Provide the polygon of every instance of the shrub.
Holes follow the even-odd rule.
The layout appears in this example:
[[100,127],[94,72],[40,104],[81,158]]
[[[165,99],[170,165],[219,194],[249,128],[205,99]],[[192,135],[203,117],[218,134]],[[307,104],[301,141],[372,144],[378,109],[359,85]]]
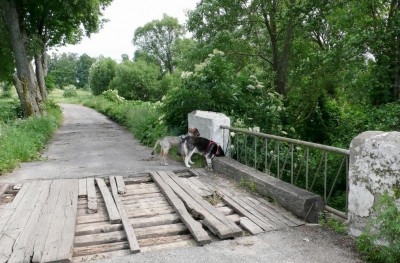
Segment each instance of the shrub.
[[90,82],[90,87],[94,95],[99,95],[104,91],[108,89],[110,83],[114,77],[115,76],[117,63],[114,60],[110,58],[103,58],[98,61],[91,66],[89,74]]
[[63,97],[67,98],[72,97],[77,97],[78,94],[77,93],[76,87],[73,85],[68,85],[64,87],[64,90]]
[[[400,262],[400,216],[399,191],[395,190],[395,195],[390,195],[386,191],[379,201],[376,210],[377,214],[375,219],[371,222],[362,235],[357,238],[357,246],[360,251],[369,262],[386,262],[391,263]],[[397,203],[395,202],[397,197]]]
[[102,96],[106,99],[111,102],[122,102],[126,100],[122,97],[118,95],[118,90],[110,90],[110,89],[103,92],[102,91]]

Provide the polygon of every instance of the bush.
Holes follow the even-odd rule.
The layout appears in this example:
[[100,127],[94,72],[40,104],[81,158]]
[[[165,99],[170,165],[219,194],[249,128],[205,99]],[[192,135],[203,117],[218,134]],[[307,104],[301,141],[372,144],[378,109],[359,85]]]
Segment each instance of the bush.
[[103,58],[98,61],[91,66],[89,74],[90,82],[90,87],[94,95],[99,95],[104,91],[108,89],[110,83],[113,79],[115,75],[116,71],[117,64],[113,59],[109,58]]
[[399,192],[397,189],[394,196],[385,192],[379,201],[376,210],[377,214],[375,219],[371,222],[362,235],[357,238],[357,246],[360,251],[369,262],[382,262],[393,263],[400,262],[400,205],[396,203],[396,198],[399,203]]
[[116,90],[107,90],[103,92],[102,95],[104,98],[111,102],[122,102],[126,100],[122,97],[118,95],[118,91]]
[[19,100],[15,99],[10,99],[6,100],[0,100],[0,123],[2,122],[6,123],[11,122],[18,118],[21,118],[23,115],[22,109]]
[[76,97],[78,96],[76,87],[73,85],[67,85],[69,86],[65,86],[64,89],[63,97],[67,98],[72,97]]
[[12,123],[0,125],[0,174],[11,170],[17,166],[21,162],[27,162],[38,158],[40,150],[42,150],[44,146],[50,138],[61,122],[61,111],[57,105],[50,101],[45,105],[45,109],[48,114],[44,116],[37,116],[24,119],[18,119]]

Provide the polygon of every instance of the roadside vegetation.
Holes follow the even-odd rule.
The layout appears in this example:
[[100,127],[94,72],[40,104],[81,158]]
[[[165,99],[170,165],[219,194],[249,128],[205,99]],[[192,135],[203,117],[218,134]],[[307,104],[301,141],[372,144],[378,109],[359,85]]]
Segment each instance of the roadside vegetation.
[[[33,5],[22,1],[0,1],[0,78],[0,172],[9,171],[20,162],[35,159],[60,121],[60,111],[52,101],[84,104],[101,112],[128,128],[141,143],[152,146],[160,136],[182,134],[187,132],[187,114],[194,110],[222,112],[231,118],[233,126],[245,128],[255,127],[263,132],[347,149],[353,137],[367,130],[400,131],[400,58],[399,54],[400,10],[398,0],[354,1],[221,1],[203,0],[195,9],[188,12],[188,21],[184,27],[178,20],[167,15],[135,29],[132,39],[136,51],[131,58],[123,53],[120,61],[102,56],[93,58],[85,54],[46,54],[46,50],[59,45],[76,43],[84,36],[98,31],[103,24],[102,12],[112,1],[107,0],[78,2],[67,0],[56,4],[51,1],[36,1]],[[344,208],[346,180],[341,178],[337,183],[339,191],[333,193],[331,198],[338,208]],[[384,219],[389,225],[397,220],[387,215]],[[18,45],[11,39],[25,39],[24,45]],[[368,246],[366,253],[376,253]],[[318,160],[311,160],[312,164],[317,166]],[[48,11],[52,13],[51,19],[47,19]],[[35,73],[31,68],[34,59]]]

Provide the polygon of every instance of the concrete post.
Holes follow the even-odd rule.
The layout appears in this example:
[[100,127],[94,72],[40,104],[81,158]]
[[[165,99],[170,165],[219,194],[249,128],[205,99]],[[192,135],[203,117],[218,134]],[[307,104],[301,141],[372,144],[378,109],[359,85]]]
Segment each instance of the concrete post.
[[205,111],[201,111],[197,110],[192,112],[188,114],[188,124],[189,128],[197,128],[199,131],[201,136],[216,142],[222,147],[225,153],[227,149],[228,145],[229,137],[229,131],[225,129],[220,128],[221,125],[230,126],[230,118],[224,114],[215,112]]
[[387,190],[392,195],[394,187],[400,187],[400,132],[385,132],[369,131],[359,135],[352,140],[350,147],[349,180],[348,210],[349,228],[349,234],[356,236],[360,235],[370,221],[375,217],[374,208],[381,195]]

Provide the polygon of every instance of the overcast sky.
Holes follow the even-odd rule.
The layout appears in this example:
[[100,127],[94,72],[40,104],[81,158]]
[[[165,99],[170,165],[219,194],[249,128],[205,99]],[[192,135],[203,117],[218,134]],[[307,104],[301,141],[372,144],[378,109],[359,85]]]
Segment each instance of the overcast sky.
[[90,39],[85,37],[78,45],[68,45],[68,46],[50,50],[50,54],[55,51],[58,53],[67,52],[76,53],[79,55],[85,53],[92,57],[97,57],[102,54],[106,57],[110,57],[121,62],[121,54],[127,54],[131,59],[134,52],[134,48],[132,43],[133,35],[135,29],[155,19],[161,20],[164,13],[170,16],[177,18],[182,25],[186,22],[186,11],[194,9],[200,0],[146,0],[142,1],[136,0],[114,0],[111,4],[103,13],[105,18],[109,20],[97,34],[93,34]]

